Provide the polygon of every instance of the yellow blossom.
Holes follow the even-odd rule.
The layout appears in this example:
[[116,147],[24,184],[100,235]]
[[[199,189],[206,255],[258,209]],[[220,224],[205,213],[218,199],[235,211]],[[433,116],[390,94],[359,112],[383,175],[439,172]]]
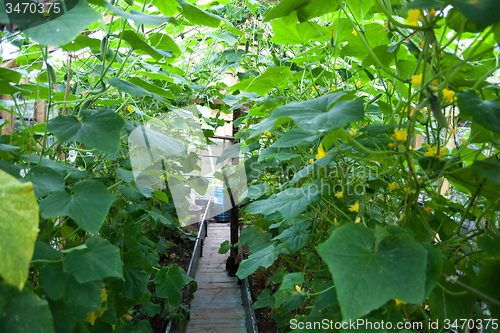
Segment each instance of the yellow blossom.
[[127,106],[127,110],[129,113],[133,113],[134,111],[133,107],[130,105]]
[[435,16],[436,12],[436,11],[435,9],[431,9],[428,13],[428,16],[431,18]]
[[409,150],[413,150],[412,146],[409,146]]
[[339,199],[343,197],[343,191],[337,191],[335,195],[334,196]]
[[419,85],[423,84],[422,83],[422,77],[423,75],[421,74],[417,74],[419,75],[413,75],[411,81],[411,83]]
[[326,154],[322,145],[322,143],[321,143],[318,148],[318,153],[316,155],[316,159],[320,159],[326,156],[328,154]]
[[455,92],[446,88],[442,90],[442,93],[445,98],[448,102],[452,102],[453,101],[455,96]]
[[321,86],[317,85],[315,86],[313,86],[312,89],[314,92],[315,93],[317,94],[318,92],[318,88]]
[[401,304],[407,304],[407,303],[401,300],[397,299],[395,299],[396,305],[397,306]]
[[391,148],[396,146],[396,143],[389,143],[388,146],[391,147]]
[[84,97],[86,97],[88,93],[88,91],[85,91],[82,93]]
[[268,131],[267,131],[263,133],[263,137],[265,138],[271,136],[271,133]]
[[338,223],[337,218],[334,218],[334,223]]
[[427,207],[424,209],[425,211],[430,213],[431,211],[431,206],[430,206],[428,207]]
[[350,206],[349,211],[354,212],[359,212],[359,203],[356,202],[354,205]]
[[437,80],[439,79],[435,79],[431,81],[432,86],[433,85],[437,85],[439,81]]
[[358,218],[356,218],[355,223],[357,223],[361,222],[361,220],[358,216]]
[[362,81],[361,80],[356,82],[356,86],[359,88],[362,84]]
[[393,182],[394,183],[390,183],[388,186],[388,189],[391,191],[395,190],[400,188],[401,187],[397,184]]
[[436,147],[432,147],[428,144],[426,144],[427,150],[424,154],[424,156],[436,157],[439,158],[447,152],[447,148],[445,147],[441,147],[438,155],[437,149],[437,145]]
[[407,19],[406,19],[409,24],[410,25],[415,26],[419,26],[418,22],[420,18],[420,10],[418,9],[411,9],[409,10],[408,11],[408,15]]
[[408,134],[406,130],[395,130],[395,133],[392,135],[399,141],[403,141],[407,140],[407,136]]
[[352,136],[356,135],[358,130],[354,128],[351,128],[349,132]]
[[313,163],[314,161],[314,159],[309,159],[309,164]]
[[356,30],[357,29],[353,29],[352,34],[355,36],[359,35],[358,34]]
[[222,26],[226,24],[224,21],[221,21],[220,24]]
[[295,286],[295,290],[300,293],[301,291],[301,290],[300,286],[296,285]]

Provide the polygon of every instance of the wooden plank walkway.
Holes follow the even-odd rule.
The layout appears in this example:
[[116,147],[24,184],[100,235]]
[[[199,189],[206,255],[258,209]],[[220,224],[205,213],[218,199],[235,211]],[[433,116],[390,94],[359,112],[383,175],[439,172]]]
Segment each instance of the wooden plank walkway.
[[199,261],[195,279],[198,283],[198,290],[194,293],[194,298],[191,302],[191,307],[190,319],[187,326],[186,333],[247,333],[246,325],[245,312],[243,307],[241,291],[237,277],[229,277],[225,271],[225,262],[230,253],[221,256],[218,252],[221,243],[226,240],[230,240],[230,229],[228,223],[210,223],[202,251],[203,255]]

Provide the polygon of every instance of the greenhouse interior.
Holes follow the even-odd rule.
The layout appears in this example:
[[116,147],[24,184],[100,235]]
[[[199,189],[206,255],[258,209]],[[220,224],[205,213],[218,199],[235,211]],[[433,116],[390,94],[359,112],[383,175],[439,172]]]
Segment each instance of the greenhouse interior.
[[500,331],[500,0],[0,0],[0,333],[197,333],[352,332],[487,333]]

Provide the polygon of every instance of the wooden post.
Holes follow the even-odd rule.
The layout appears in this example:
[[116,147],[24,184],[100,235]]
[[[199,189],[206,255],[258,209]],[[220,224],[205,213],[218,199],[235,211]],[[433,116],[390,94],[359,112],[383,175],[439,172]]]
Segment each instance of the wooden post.
[[[15,119],[15,115],[16,114],[5,111],[1,111],[2,119],[9,121],[9,124],[7,124],[2,127],[1,134],[4,135],[9,135],[13,133],[14,131]],[[3,100],[11,100],[10,96],[2,95],[1,98]]]

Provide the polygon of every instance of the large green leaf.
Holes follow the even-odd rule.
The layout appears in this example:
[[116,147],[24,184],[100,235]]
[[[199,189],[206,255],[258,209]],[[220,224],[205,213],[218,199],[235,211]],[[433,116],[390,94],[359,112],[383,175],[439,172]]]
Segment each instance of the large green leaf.
[[350,122],[358,121],[364,119],[364,105],[360,99],[342,101],[338,103],[338,100],[346,95],[345,91],[328,94],[320,97],[300,102],[293,102],[276,108],[270,116],[257,125],[252,128],[251,138],[255,137],[273,128],[273,127],[289,120],[293,120],[298,127],[307,132],[323,132],[340,128]]
[[126,30],[122,32],[121,37],[127,42],[131,45],[134,50],[141,50],[152,57],[157,60],[161,60],[165,57],[169,57],[172,55],[167,52],[161,50],[157,50],[150,45],[139,37],[134,31],[130,30]]
[[300,188],[291,187],[285,190],[264,200],[257,201],[252,203],[245,208],[245,211],[250,214],[270,214],[277,211],[282,215],[285,220],[295,217],[304,212],[308,205],[317,203],[320,197],[321,193],[320,185],[316,183],[312,183]]
[[63,299],[66,305],[75,308],[79,308],[84,312],[99,311],[101,308],[101,296],[102,280],[98,280],[84,283],[79,283],[71,273],[64,272],[62,261],[55,263],[47,263],[41,266],[38,280],[40,286],[50,299],[55,300]]
[[81,121],[75,115],[61,115],[55,118],[47,125],[47,129],[49,130],[63,143],[71,141],[77,141],[106,153],[117,154],[120,144],[120,137],[121,131],[125,124],[123,119],[116,113],[108,109],[99,109],[97,110],[81,110]]
[[[271,39],[271,42],[283,45],[295,45],[306,44],[313,40],[321,40],[328,39],[330,35],[329,29],[321,26],[314,22],[306,22],[298,24],[294,24],[288,25],[283,18],[272,22],[271,24],[273,29],[274,35]],[[324,39],[322,36],[323,33]]]
[[81,0],[70,10],[66,13],[50,21],[24,31],[25,35],[39,43],[44,45],[59,46],[69,43],[83,31],[83,30],[102,18],[102,15],[97,12],[89,6],[85,0]]
[[168,298],[168,303],[172,306],[178,306],[178,305],[182,299],[181,289],[187,285],[187,284],[193,280],[193,279],[186,274],[185,271],[176,264],[171,264],[168,268],[164,267],[158,272],[156,273],[154,281],[156,285],[156,293],[158,297]]
[[11,69],[5,68],[0,68],[0,77],[14,83],[18,84],[22,76],[22,74],[21,73]]
[[132,20],[138,25],[157,26],[167,22],[175,24],[178,22],[172,17],[164,17],[144,14],[144,13],[133,9],[128,12],[125,11],[119,7],[112,5],[106,1],[104,1],[104,6],[109,10],[115,14],[123,18]]
[[64,272],[72,272],[78,282],[83,283],[99,280],[108,277],[115,277],[123,279],[123,271],[119,248],[111,244],[107,241],[101,238],[95,237],[91,237],[85,242],[86,248],[71,251],[64,258]]
[[100,48],[100,40],[95,38],[91,38],[87,36],[85,36],[79,35],[69,43],[68,44],[61,46],[64,48],[69,51],[75,51],[88,47],[91,49],[95,50],[99,50]]
[[237,90],[247,91],[250,92],[254,92],[264,97],[271,89],[281,87],[279,86],[285,85],[290,81],[294,81],[295,79],[291,70],[287,67],[269,67],[263,74],[257,77],[248,78],[237,84],[231,87],[228,91],[228,93]]
[[[182,55],[182,52],[178,46],[172,38],[166,34],[160,31],[149,36],[149,40],[151,45],[158,49],[171,51],[174,57],[178,57]],[[156,73],[149,73],[147,75],[153,75]],[[160,77],[159,79],[164,79]],[[154,78],[153,76],[150,77]],[[172,81],[173,83],[173,78]]]
[[241,263],[236,274],[241,280],[247,277],[254,272],[260,267],[268,268],[275,262],[278,257],[280,253],[288,254],[289,252],[285,249],[283,249],[283,244],[272,243],[272,244],[249,256],[249,258],[241,262]]
[[151,96],[155,95],[151,92],[143,88],[128,81],[126,81],[116,77],[110,77],[112,78],[107,78],[108,83],[113,86],[121,90],[126,93],[136,96],[142,97],[143,96]]
[[279,148],[288,147],[294,147],[299,145],[300,143],[305,142],[310,143],[318,140],[319,136],[318,134],[313,133],[305,131],[299,127],[296,127],[286,132],[277,140],[270,146],[273,147]]
[[465,91],[461,91],[456,94],[457,98],[457,104],[460,110],[460,116],[469,119],[471,116],[473,120],[487,129],[500,134],[500,103],[493,100],[483,100],[478,96],[474,90],[467,90]]
[[170,90],[166,90],[155,85],[149,83],[137,77],[131,77],[130,79],[129,77],[129,82],[138,86],[152,93],[169,99],[176,100],[176,98]]
[[289,16],[295,11],[297,12],[297,16],[300,22],[305,22],[312,18],[320,16],[337,10],[338,6],[337,2],[329,0],[311,0],[307,1],[301,0],[289,0],[280,2],[277,6],[270,10],[266,14],[265,21],[269,21],[277,18]]
[[177,14],[179,10],[178,9],[179,6],[175,0],[153,0],[153,4],[163,15],[168,16],[173,16]]
[[500,185],[500,164],[489,161],[479,160],[474,160],[473,165],[472,163],[471,170],[474,172],[476,172],[482,175],[486,178]]
[[217,28],[222,21],[228,22],[220,16],[201,10],[197,6],[183,0],[176,0],[182,9],[182,14],[188,21],[194,25],[208,26],[213,28]]
[[327,241],[318,246],[318,252],[327,264],[335,282],[336,289],[344,321],[353,320],[362,317],[392,299],[399,299],[409,303],[419,303],[423,301],[425,296],[426,265],[427,253],[425,249],[404,231],[398,234],[389,234],[374,244],[375,238],[373,231],[361,224],[350,223],[334,231]]
[[308,244],[309,236],[310,236],[308,231],[306,231],[310,226],[312,222],[306,222],[302,223],[293,225],[278,235],[273,239],[278,239],[282,241],[286,245],[287,245],[291,253],[296,253],[301,249]]
[[484,28],[497,22],[500,20],[500,2],[497,0],[489,0],[478,2],[470,2],[462,0],[455,0],[454,5],[462,14],[472,22],[478,26]]
[[24,179],[24,181],[32,183],[34,188],[35,194],[37,198],[43,197],[50,193],[54,191],[63,190],[65,183],[63,176],[57,171],[51,168],[42,166],[36,166],[31,168],[29,172]]
[[482,298],[483,301],[488,304],[488,308],[495,319],[500,320],[500,290],[498,287],[498,281],[500,281],[500,258],[493,259],[489,259],[485,261],[485,264],[477,278],[474,283],[474,287],[481,292],[486,295],[490,297],[490,299]]
[[0,170],[0,234],[2,239],[0,242],[0,275],[7,282],[22,290],[25,283],[28,277],[29,269],[29,263],[32,257],[35,243],[37,236],[39,219],[38,206],[33,189],[32,183],[22,183],[2,170]]
[[42,300],[34,293],[27,289],[20,291],[0,280],[0,319],[0,332],[11,333],[55,333],[52,319],[52,315],[48,305],[47,300]]
[[40,205],[40,209],[42,217],[47,218],[62,216],[68,216],[74,220],[83,230],[94,233],[99,231],[110,208],[115,198],[102,183],[94,180],[85,180],[75,184],[74,189],[74,193],[70,194],[65,191],[60,191],[54,192],[41,201]]

